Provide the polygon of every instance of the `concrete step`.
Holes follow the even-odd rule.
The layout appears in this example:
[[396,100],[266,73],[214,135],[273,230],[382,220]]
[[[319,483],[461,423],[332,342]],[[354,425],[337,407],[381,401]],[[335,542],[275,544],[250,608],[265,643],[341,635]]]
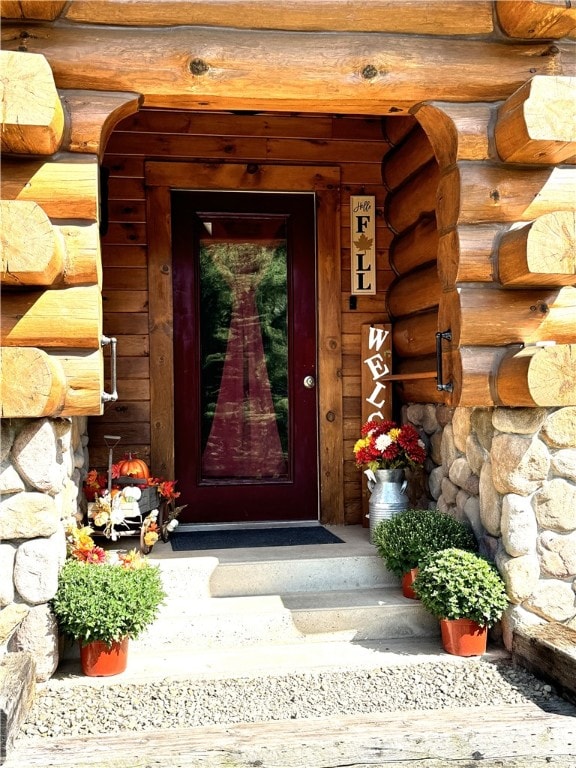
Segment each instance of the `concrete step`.
[[267,595],[313,591],[333,591],[382,587],[397,587],[399,583],[397,577],[386,569],[381,558],[374,553],[337,557],[277,557],[273,559],[252,559],[239,557],[236,561],[222,562],[215,556],[199,556],[188,558],[149,560],[154,563],[160,565],[166,589],[173,598],[232,597],[236,596]]
[[[146,683],[154,680],[173,679],[209,680],[270,677],[289,674],[336,672],[345,669],[367,670],[400,665],[412,665],[429,662],[441,664],[469,664],[473,659],[450,655],[443,651],[439,634],[434,637],[424,637],[358,642],[342,640],[287,643],[259,646],[257,654],[252,647],[196,649],[192,652],[189,645],[165,647],[152,654],[148,650],[139,648],[135,641],[130,641],[127,670],[113,679],[100,677],[90,678],[81,675],[79,659],[68,659],[60,665],[55,677],[67,686],[82,685],[108,685],[112,682]],[[510,658],[508,653],[500,646],[490,642],[485,658],[493,660]]]
[[402,597],[400,589],[396,588],[381,588],[298,593],[282,596],[283,603],[291,612],[295,626],[305,635],[314,637],[346,634],[348,640],[360,641],[434,636],[438,631],[438,622],[423,607],[419,601],[412,600]]
[[429,637],[438,633],[438,623],[424,609],[419,602],[402,597],[399,588],[374,588],[359,590],[337,590],[270,595],[197,599],[191,600],[171,599],[161,610],[157,621],[134,643],[138,648],[159,649],[165,646],[180,646],[188,644],[194,648],[235,647],[334,640],[378,640],[390,638]]
[[398,586],[398,579],[384,567],[382,559],[377,554],[340,557],[306,557],[295,560],[290,558],[253,562],[219,563],[210,578],[210,593],[214,596],[264,595],[313,591],[335,591]]
[[315,546],[221,550],[206,552],[173,553],[159,548],[159,557],[150,559],[159,564],[168,597],[156,622],[133,644],[137,647],[159,654],[165,645],[174,648],[188,645],[196,650],[237,648],[294,643],[353,641],[371,641],[396,638],[433,637],[438,634],[438,624],[423,608],[419,602],[402,597],[398,578],[389,572],[368,539],[368,532],[360,528],[337,531],[345,544]]

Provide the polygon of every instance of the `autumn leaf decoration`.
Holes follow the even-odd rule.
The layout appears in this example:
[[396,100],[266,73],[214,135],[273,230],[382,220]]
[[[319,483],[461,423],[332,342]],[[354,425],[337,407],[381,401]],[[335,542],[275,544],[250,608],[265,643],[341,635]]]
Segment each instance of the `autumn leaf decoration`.
[[354,241],[354,245],[358,248],[358,250],[364,251],[368,251],[372,248],[373,240],[372,238],[367,238],[365,234],[362,234],[359,239]]

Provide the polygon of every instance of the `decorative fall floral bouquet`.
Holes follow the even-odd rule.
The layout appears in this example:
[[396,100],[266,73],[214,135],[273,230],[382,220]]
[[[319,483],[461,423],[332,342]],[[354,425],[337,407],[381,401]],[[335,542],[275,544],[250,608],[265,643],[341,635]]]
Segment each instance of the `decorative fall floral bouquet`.
[[176,506],[174,500],[180,495],[177,492],[172,499],[167,499],[161,514],[158,510],[152,510],[143,521],[141,532],[141,548],[144,554],[148,554],[161,536],[163,541],[167,541],[170,533],[179,525],[177,518],[179,514],[186,505]]
[[122,528],[128,533],[130,529],[130,520],[140,520],[140,512],[138,501],[141,494],[141,489],[132,486],[128,486],[121,491],[114,489],[111,493],[96,497],[94,502],[89,503],[88,510],[88,517],[97,528],[101,528],[102,533],[113,541],[117,540],[122,532]]
[[127,552],[106,552],[103,548],[96,545],[92,536],[93,530],[88,526],[79,527],[72,526],[66,531],[67,553],[67,558],[78,561],[96,565],[105,564],[117,564],[123,567],[133,569],[143,568],[147,565],[146,560],[135,550]]
[[356,443],[353,450],[357,467],[364,467],[370,470],[408,468],[416,469],[424,464],[426,453],[424,444],[415,428],[410,423],[400,427],[393,421],[384,420],[380,421],[368,421],[362,426],[361,437]]
[[[111,492],[107,490],[108,483],[105,475],[93,469],[88,474],[84,483],[84,492],[88,502],[88,518],[99,530],[98,532],[115,542],[121,535],[132,535],[136,523],[140,527],[142,551],[147,554],[160,537],[165,541],[178,524],[177,518],[184,506],[176,506],[175,502],[181,493],[175,490],[176,480],[165,480],[161,478],[130,476],[133,484],[122,487],[117,481],[123,476],[122,469],[127,462],[125,460],[112,465],[111,473],[112,481]],[[143,492],[150,488],[155,490],[160,498],[160,508],[152,509],[142,522],[139,502]],[[141,465],[146,466],[142,461],[138,460]]]

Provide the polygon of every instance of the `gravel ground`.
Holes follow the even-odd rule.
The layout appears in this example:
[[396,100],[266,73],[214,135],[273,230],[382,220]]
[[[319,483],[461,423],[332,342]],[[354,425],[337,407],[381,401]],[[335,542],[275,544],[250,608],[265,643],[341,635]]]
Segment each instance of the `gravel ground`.
[[140,684],[81,685],[67,686],[62,681],[51,680],[42,687],[19,738],[82,735],[203,726],[207,725],[307,718],[392,711],[425,710],[460,707],[480,707],[561,701],[550,686],[543,683],[523,669],[514,667],[508,660],[491,661],[474,658],[463,663],[423,663],[365,670],[294,674],[260,678],[216,680],[166,680]]

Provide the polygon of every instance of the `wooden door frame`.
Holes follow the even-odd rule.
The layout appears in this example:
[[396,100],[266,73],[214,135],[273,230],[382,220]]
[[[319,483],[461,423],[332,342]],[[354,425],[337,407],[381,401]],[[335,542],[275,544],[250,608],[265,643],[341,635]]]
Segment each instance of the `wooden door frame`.
[[149,293],[151,466],[154,474],[174,478],[174,391],[172,265],[170,195],[171,189],[290,192],[314,192],[316,196],[317,268],[318,440],[320,522],[344,524],[343,447],[341,316],[340,211],[339,206],[340,168],[331,166],[275,165],[260,164],[254,166],[236,163],[227,164],[186,161],[146,161],[145,174],[148,233],[148,285]]

